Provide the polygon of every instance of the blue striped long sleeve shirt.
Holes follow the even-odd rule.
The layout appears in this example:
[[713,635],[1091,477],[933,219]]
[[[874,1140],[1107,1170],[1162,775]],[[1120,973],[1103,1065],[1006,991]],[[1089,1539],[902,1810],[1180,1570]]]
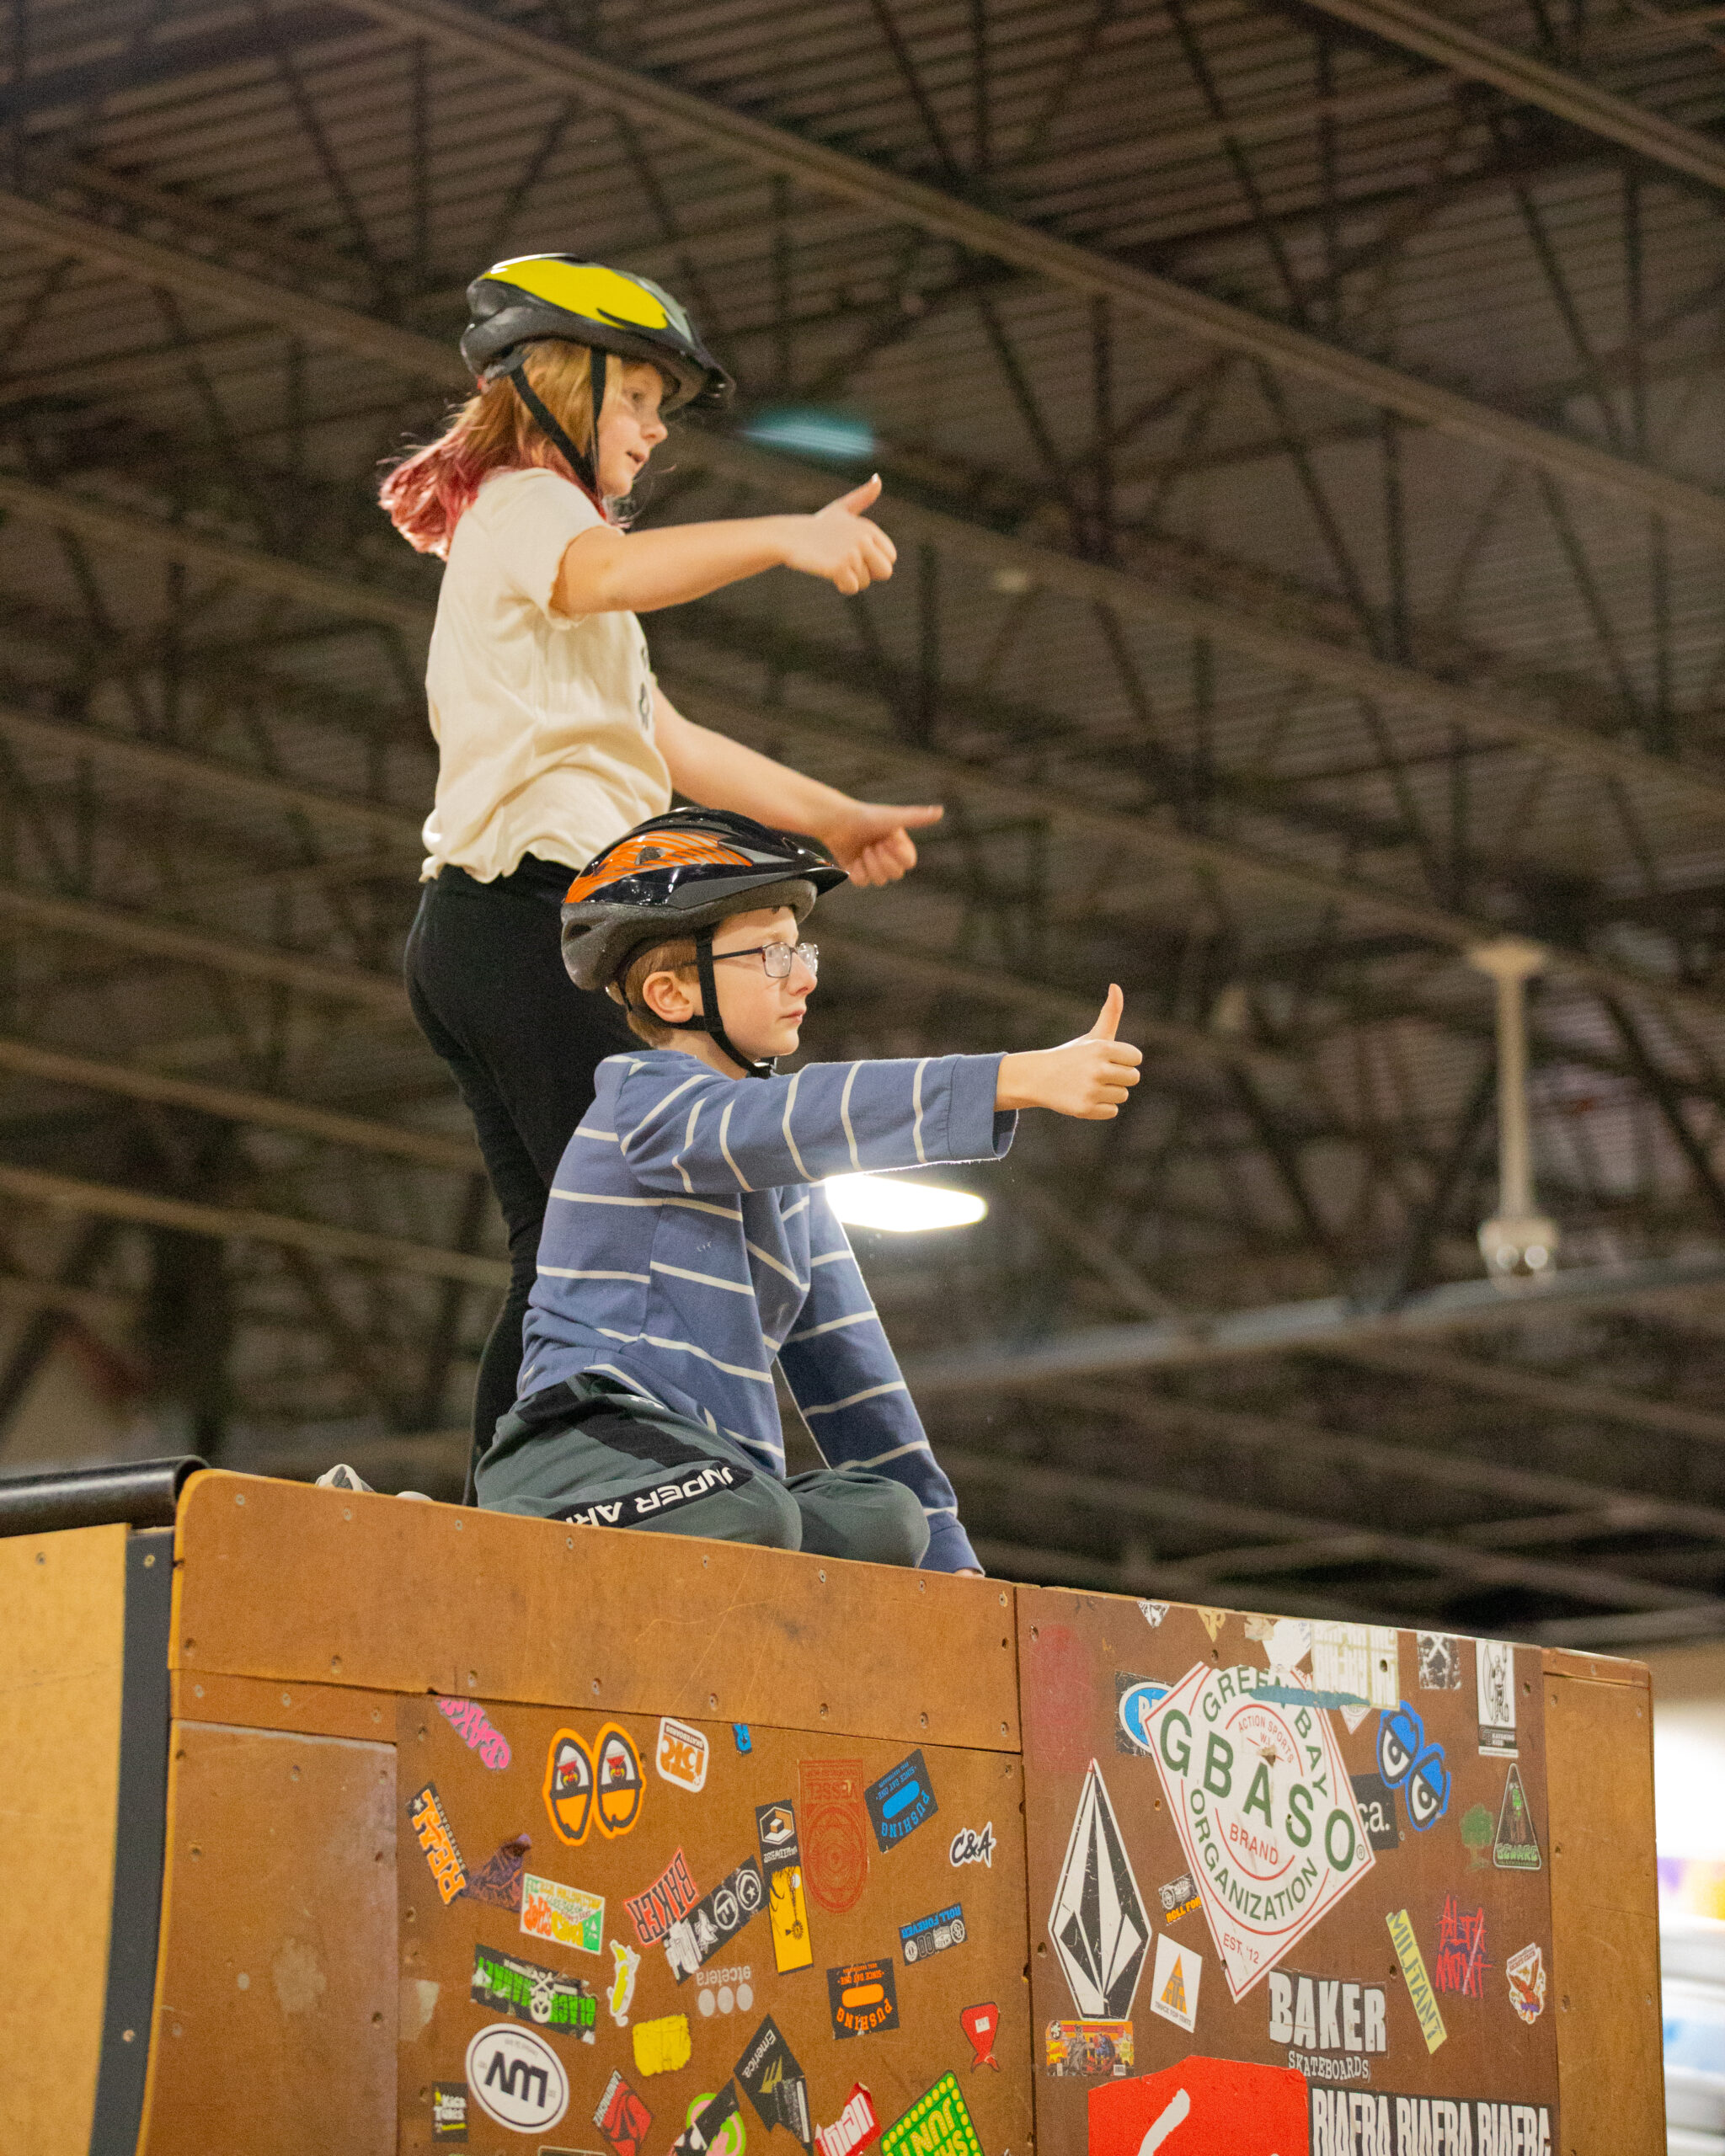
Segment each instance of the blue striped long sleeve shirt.
[[929,1568],[951,1571],[976,1561],[844,1231],[820,1185],[829,1175],[1001,1157],[1010,1146],[1017,1117],[994,1110],[999,1055],[815,1065],[763,1081],[728,1080],[681,1049],[644,1049],[600,1065],[594,1104],[571,1139],[550,1195],[524,1339],[521,1396],[588,1372],[611,1375],[735,1441],[756,1465],[783,1477],[785,1453],[772,1372],[775,1358],[828,1465],[889,1474],[913,1491],[930,1522]]

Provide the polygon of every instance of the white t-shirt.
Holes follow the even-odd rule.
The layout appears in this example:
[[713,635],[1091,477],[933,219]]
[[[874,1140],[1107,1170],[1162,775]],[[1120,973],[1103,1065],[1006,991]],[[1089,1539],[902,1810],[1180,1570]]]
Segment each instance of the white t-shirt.
[[634,825],[669,808],[671,780],[653,731],[653,676],[644,637],[634,615],[616,611],[575,619],[550,611],[562,555],[573,538],[604,520],[581,489],[547,469],[494,473],[457,525],[445,570],[427,664],[429,720],[441,752],[434,808],[424,827],[425,880],[451,863],[484,882],[514,871],[528,852],[579,868]]

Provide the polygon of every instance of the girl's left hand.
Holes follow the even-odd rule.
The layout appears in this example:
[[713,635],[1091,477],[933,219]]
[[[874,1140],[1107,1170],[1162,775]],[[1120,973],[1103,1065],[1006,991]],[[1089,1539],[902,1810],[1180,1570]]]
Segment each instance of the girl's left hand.
[[852,883],[863,887],[884,885],[900,878],[916,865],[917,851],[909,831],[937,822],[945,813],[940,806],[879,806],[856,803],[840,823],[820,833],[839,864],[848,871]]

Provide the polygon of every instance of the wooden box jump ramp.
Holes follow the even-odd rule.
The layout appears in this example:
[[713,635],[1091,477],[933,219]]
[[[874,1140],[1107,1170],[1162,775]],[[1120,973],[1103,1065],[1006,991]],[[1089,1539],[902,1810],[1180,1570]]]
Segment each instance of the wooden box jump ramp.
[[11,1676],[0,1710],[8,1769],[0,2156],[369,2156],[462,2148],[482,2156],[1658,2156],[1664,2149],[1648,1673],[1613,1657],[884,1569],[698,1540],[541,1523],[167,1465],[0,1490],[0,1606]]

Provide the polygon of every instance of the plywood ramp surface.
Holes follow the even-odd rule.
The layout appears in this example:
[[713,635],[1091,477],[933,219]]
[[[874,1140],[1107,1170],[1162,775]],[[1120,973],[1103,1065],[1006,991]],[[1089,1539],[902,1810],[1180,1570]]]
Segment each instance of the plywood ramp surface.
[[996,1582],[848,1563],[724,1543],[579,1527],[209,1472],[190,1483],[179,1516],[179,1588],[174,1651],[178,1668],[412,1693],[440,1692],[550,1705],[580,1700],[617,1711],[663,1713],[999,1751],[1018,1749],[1017,1665],[1009,1591]]
[[35,2156],[87,2156],[94,2108],[104,2018],[120,1764],[127,1529],[116,1526],[0,1540],[0,1637],[6,1662],[0,1684],[0,1758],[5,1761],[3,1846],[12,1853],[0,1901],[0,2150]]
[[[744,1752],[730,1724],[483,1701],[403,1701],[400,1722],[401,2148],[430,2151],[437,2096],[464,2101],[469,2144],[499,2156],[515,2139],[495,2124],[514,2031],[520,2058],[552,2078],[532,2090],[536,2132],[520,2146],[605,2152],[622,2108],[651,2115],[640,2156],[666,2156],[695,2108],[734,2079],[750,2156],[798,2156],[795,2139],[768,2092],[745,2093],[743,2064],[757,2044],[781,2042],[783,2076],[804,2084],[808,2126],[832,2128],[860,2084],[884,2130],[951,2076],[986,2156],[1028,2151],[1032,2131],[1020,1762],[1008,1755],[751,1726]],[[578,1745],[595,1764],[596,1796],[551,1804],[558,1764]],[[686,1920],[695,1960],[678,1961],[675,1932]],[[985,2024],[990,2037],[979,2052],[967,2031]]]
[[381,2156],[395,2143],[396,1978],[395,1756],[393,1745],[176,1721],[170,1754],[167,1886],[142,2156],[327,2156],[334,2149]]
[[1545,1684],[1550,1751],[1552,1909],[1560,1949],[1554,1972],[1564,2156],[1664,2156],[1665,2136],[1653,1773],[1651,1689],[1645,1667],[1599,1657],[1599,1674],[1566,1674],[1587,1658],[1568,1656],[1555,1665],[1548,1654]]

